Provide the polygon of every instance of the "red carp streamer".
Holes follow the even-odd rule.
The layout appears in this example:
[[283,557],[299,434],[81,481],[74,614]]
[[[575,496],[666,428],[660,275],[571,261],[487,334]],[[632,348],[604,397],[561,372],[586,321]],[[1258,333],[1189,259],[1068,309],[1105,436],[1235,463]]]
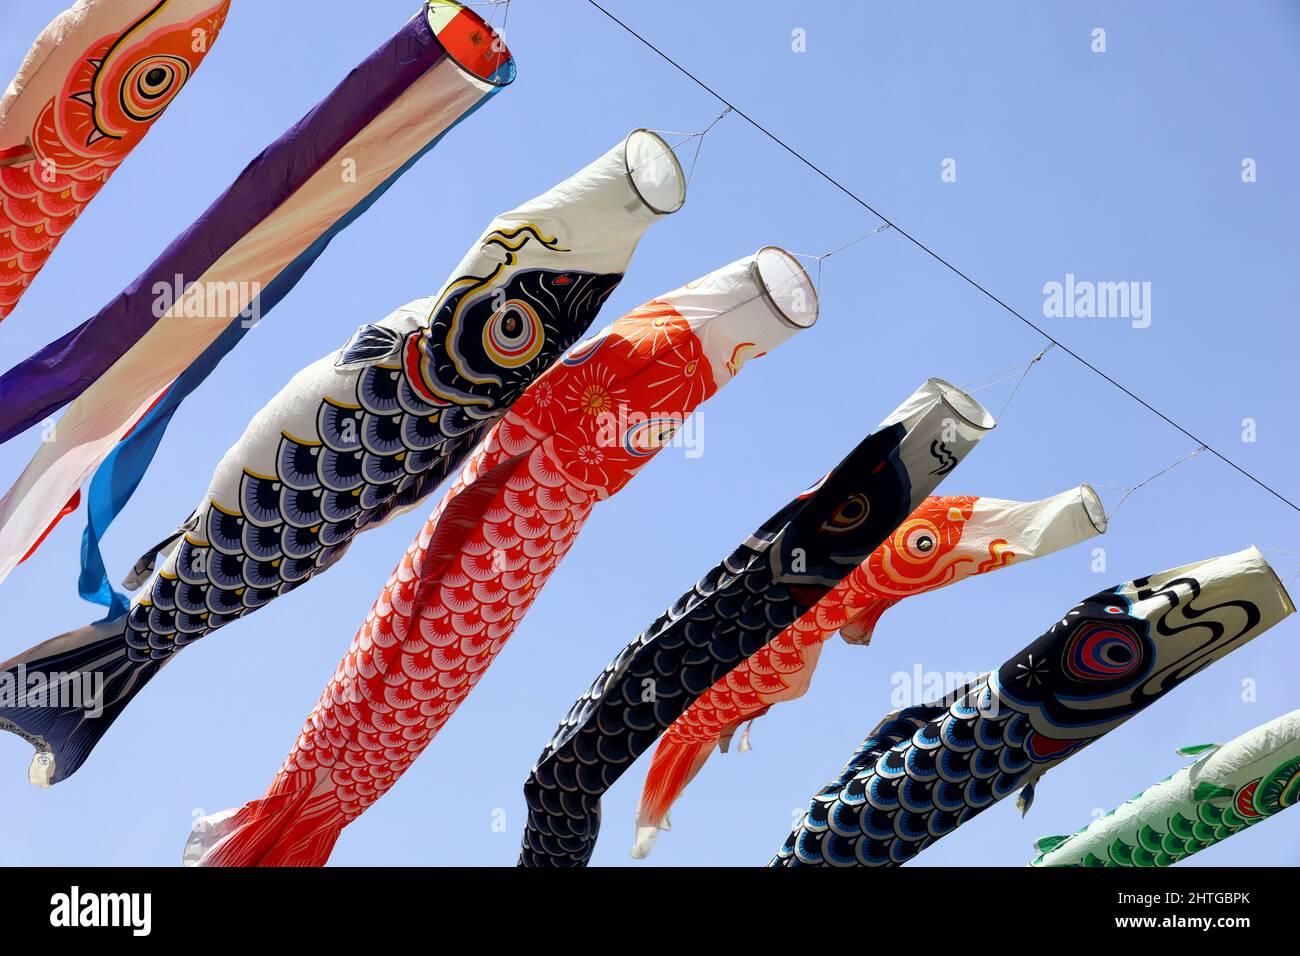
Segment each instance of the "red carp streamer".
[[[483,441],[390,578],[264,798],[198,822],[186,850],[187,864],[301,866],[324,864],[341,830],[388,791],[443,727],[495,659],[580,531],[596,502],[614,494],[679,433],[689,414],[738,371],[743,357],[761,356],[802,327],[777,308],[758,277],[794,264],[787,254],[769,248],[637,309],[574,350],[536,381]],[[809,285],[805,301],[816,301]]]

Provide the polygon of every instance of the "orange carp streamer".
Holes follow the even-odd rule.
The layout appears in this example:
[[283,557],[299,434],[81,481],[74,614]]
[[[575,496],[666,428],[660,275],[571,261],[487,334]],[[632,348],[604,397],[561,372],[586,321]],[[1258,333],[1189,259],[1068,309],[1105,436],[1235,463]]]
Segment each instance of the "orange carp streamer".
[[740,726],[765,714],[775,703],[801,698],[808,690],[824,643],[839,632],[849,644],[869,644],[878,620],[887,609],[906,597],[933,591],[970,577],[1059,550],[1105,531],[1105,517],[1094,491],[1086,485],[1040,501],[1024,503],[966,496],[928,497],[869,558],[791,626],[709,689],[676,720],[660,740],[648,771],[637,815],[637,839],[631,855],[641,859],[649,853],[660,830],[666,828],[670,808],[708,760],[715,745],[725,753]]

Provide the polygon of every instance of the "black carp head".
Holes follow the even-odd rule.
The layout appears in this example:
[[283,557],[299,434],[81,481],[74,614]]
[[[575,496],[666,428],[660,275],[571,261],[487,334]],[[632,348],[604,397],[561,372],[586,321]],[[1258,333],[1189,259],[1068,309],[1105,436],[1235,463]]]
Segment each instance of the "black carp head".
[[413,387],[430,403],[463,407],[482,415],[507,408],[531,381],[585,335],[606,299],[622,279],[638,243],[651,224],[681,208],[686,196],[686,178],[672,149],[658,134],[635,129],[625,140],[556,186],[493,220],[442,288],[428,321],[405,344],[404,368]]
[[864,561],[907,516],[912,505],[909,475],[897,456],[905,432],[903,425],[893,425],[873,433],[823,479],[772,518],[755,536],[770,541],[770,557],[776,581],[789,586],[832,587]]
[[1034,759],[1050,759],[1057,748],[1062,754],[1104,734],[1290,613],[1290,601],[1259,553],[1253,549],[1128,582],[1085,599],[1024,650],[1006,662],[990,680],[990,687],[1004,705],[1028,715],[1033,739],[1026,743]]
[[452,283],[438,305],[430,326],[409,338],[405,350],[405,368],[414,387],[432,403],[468,406],[487,411],[508,408],[529,384],[584,335],[623,275],[537,269],[510,273],[502,282],[494,275],[481,278],[465,277]]

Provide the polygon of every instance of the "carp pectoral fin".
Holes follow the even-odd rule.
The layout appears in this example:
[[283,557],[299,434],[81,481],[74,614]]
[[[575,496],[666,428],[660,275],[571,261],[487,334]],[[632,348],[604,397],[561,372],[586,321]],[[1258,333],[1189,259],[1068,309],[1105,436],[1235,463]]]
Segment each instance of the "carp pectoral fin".
[[1193,800],[1197,802],[1204,802],[1218,800],[1229,799],[1234,796],[1235,790],[1208,782],[1200,782],[1193,791]]
[[334,364],[339,368],[348,368],[375,363],[398,354],[403,338],[399,333],[387,327],[371,324],[361,326],[341,350]]
[[874,728],[867,733],[867,738],[879,736],[883,728],[891,722],[899,718],[902,712],[901,709],[895,709],[884,716]]
[[198,513],[196,510],[178,529],[143,553],[134,564],[130,572],[122,581],[123,588],[133,591],[141,587],[155,569],[160,555],[169,554],[177,547],[182,537],[194,528],[197,522]]
[[1020,792],[1015,805],[1023,817],[1027,814],[1032,806],[1035,794],[1035,784],[1032,782],[1025,785]]
[[720,734],[718,738],[717,746],[720,753],[725,754],[729,753],[731,743],[735,735],[745,721],[736,721],[725,726]]
[[36,154],[29,137],[24,145],[0,149],[0,168],[5,168],[30,162],[36,158]]
[[425,550],[425,563],[421,573],[421,581],[426,584],[438,580],[474,530],[479,527],[485,510],[528,456],[526,452],[502,462],[470,483],[447,503]]
[[1034,844],[1035,853],[1043,854],[1047,853],[1057,848],[1071,838],[1067,835],[1052,835],[1038,839]]
[[882,599],[877,599],[855,613],[840,629],[840,636],[847,643],[853,645],[866,646],[870,645],[876,626],[882,614],[893,603]]
[[1198,744],[1178,748],[1176,752],[1178,756],[1194,756],[1216,748],[1218,744]]

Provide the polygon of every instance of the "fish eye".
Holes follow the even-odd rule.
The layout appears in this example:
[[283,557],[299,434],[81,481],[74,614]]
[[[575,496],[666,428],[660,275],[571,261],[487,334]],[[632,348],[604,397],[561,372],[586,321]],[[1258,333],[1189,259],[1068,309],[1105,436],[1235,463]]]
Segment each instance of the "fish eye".
[[1108,625],[1103,622],[1086,622],[1071,635],[1064,649],[1063,660],[1067,673],[1075,679],[1088,681],[1125,679],[1134,673],[1141,663],[1141,638],[1125,625]]
[[541,352],[546,338],[542,320],[529,304],[520,300],[509,300],[492,315],[483,331],[483,344],[488,357],[499,366],[507,368],[517,368],[528,363]]
[[190,68],[186,62],[178,58],[159,54],[145,59],[132,66],[120,89],[120,106],[130,118],[142,122],[150,121],[162,112],[183,86],[188,78]]
[[913,518],[903,525],[893,537],[894,547],[906,557],[917,558],[928,558],[936,551],[938,544],[938,534],[933,524],[923,519]]
[[850,531],[860,526],[868,518],[870,511],[870,505],[866,497],[860,494],[855,494],[840,504],[828,520],[823,525],[824,530],[834,533],[842,533]]
[[624,434],[624,449],[630,454],[636,457],[645,457],[667,446],[675,436],[683,421],[671,418],[650,420],[636,424]]

